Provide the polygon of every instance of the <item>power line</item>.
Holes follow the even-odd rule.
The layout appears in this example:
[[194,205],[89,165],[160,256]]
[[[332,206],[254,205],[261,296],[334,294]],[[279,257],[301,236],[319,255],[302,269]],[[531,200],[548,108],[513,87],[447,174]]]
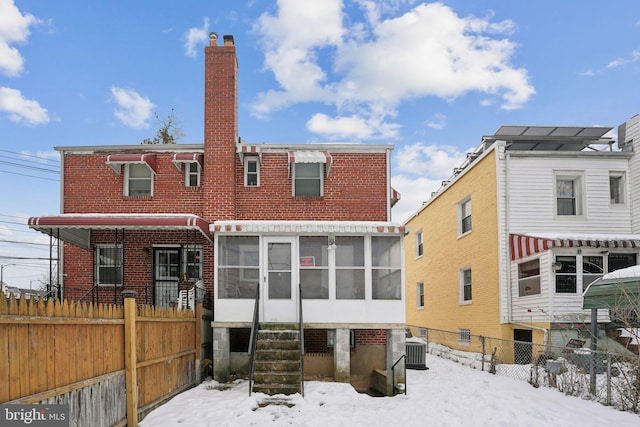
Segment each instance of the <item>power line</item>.
[[39,243],[22,241],[6,240],[4,240],[0,239],[0,243],[9,243],[22,244],[29,245],[46,246],[50,246],[50,244],[46,243]]
[[59,170],[55,170],[46,168],[39,166],[35,166],[25,165],[13,162],[9,162],[2,160],[0,160],[0,164],[15,167],[28,169],[46,172],[57,174],[59,173]]
[[4,152],[21,156],[22,157],[26,157],[35,158],[41,160],[57,163],[59,164],[60,162],[59,160],[48,158],[50,157],[45,157],[26,154],[23,153],[6,150],[0,149],[0,152]]
[[59,182],[59,179],[56,179],[41,177],[33,175],[23,174],[15,172],[11,172],[5,171],[0,170],[0,173],[4,173],[8,174],[17,175],[28,177],[35,178],[52,181],[57,182]]

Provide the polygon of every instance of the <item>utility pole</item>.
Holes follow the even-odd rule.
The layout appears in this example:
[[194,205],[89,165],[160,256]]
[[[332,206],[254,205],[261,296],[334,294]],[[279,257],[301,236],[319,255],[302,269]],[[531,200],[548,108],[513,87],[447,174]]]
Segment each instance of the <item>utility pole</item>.
[[13,266],[16,264],[0,264],[0,287],[4,284],[3,277],[3,272],[5,267]]

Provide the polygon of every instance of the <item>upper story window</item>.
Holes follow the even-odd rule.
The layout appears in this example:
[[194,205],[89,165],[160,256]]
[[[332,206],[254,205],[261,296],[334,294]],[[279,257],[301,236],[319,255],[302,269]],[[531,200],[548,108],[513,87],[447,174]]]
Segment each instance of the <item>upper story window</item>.
[[196,187],[200,186],[200,167],[199,163],[195,162],[185,163],[185,186],[190,187]]
[[472,229],[471,204],[470,196],[462,201],[458,205],[458,234],[463,235],[471,231]]
[[461,270],[460,271],[460,303],[470,303],[472,300],[472,279],[471,268],[466,268]]
[[293,167],[293,196],[323,196],[323,174],[322,172],[324,164],[320,163],[295,163]]
[[416,232],[415,235],[415,250],[416,258],[419,257],[423,256],[424,252],[423,241],[423,233],[421,229],[420,231]]
[[129,163],[124,165],[125,169],[125,179],[124,181],[125,185],[124,192],[126,196],[153,196],[153,174],[151,169],[146,164],[134,163]]
[[255,187],[260,186],[260,167],[259,158],[255,157],[245,157],[244,172],[245,170],[244,179],[244,185],[248,187],[255,186]]
[[540,278],[540,263],[539,259],[535,259],[518,264],[518,284],[519,296],[537,295],[541,293]]
[[122,286],[123,282],[123,275],[122,264],[123,262],[122,245],[101,245],[95,247],[95,282],[97,285],[108,286]]
[[556,214],[559,216],[578,216],[583,214],[583,198],[582,177],[579,175],[568,175],[560,174],[556,176]]
[[610,172],[609,176],[610,198],[610,203],[613,205],[625,204],[625,176],[623,172]]

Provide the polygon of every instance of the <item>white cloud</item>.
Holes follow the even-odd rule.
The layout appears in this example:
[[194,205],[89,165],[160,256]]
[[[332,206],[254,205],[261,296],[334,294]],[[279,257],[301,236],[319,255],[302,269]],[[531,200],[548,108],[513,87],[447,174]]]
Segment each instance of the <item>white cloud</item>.
[[466,157],[466,152],[461,152],[457,147],[432,144],[428,145],[422,142],[402,146],[394,155],[394,170],[407,174],[416,174],[433,178],[439,181],[443,180],[452,175],[454,168],[462,164]]
[[203,22],[203,26],[200,28],[195,27],[190,29],[186,32],[184,36],[185,42],[185,56],[194,58],[197,56],[197,52],[196,47],[206,42],[209,38],[209,30],[210,22],[208,17],[204,17]]
[[157,106],[151,102],[149,98],[141,96],[134,90],[121,88],[116,86],[112,86],[111,91],[113,99],[117,105],[114,114],[124,125],[138,129],[149,128],[148,120],[152,115],[152,109]]
[[400,193],[401,198],[392,209],[392,218],[393,222],[404,223],[410,216],[418,211],[425,201],[429,199],[432,192],[437,191],[441,185],[441,180],[432,179],[424,177],[412,177],[402,174],[397,175],[392,175],[391,182],[392,187]]
[[431,118],[426,121],[426,125],[431,128],[438,130],[440,130],[446,127],[446,116],[442,114],[438,113],[434,114]]
[[9,114],[9,119],[15,123],[24,124],[31,126],[47,124],[50,120],[46,109],[40,106],[38,102],[34,100],[26,99],[19,90],[6,87],[0,87],[0,110]]
[[[273,73],[280,88],[259,94],[253,106],[253,114],[262,118],[273,112],[301,102],[322,102],[335,108],[335,118],[317,114],[309,122],[310,129],[318,129],[326,135],[348,135],[345,125],[353,124],[352,136],[367,133],[362,124],[371,122],[368,116],[376,117],[375,121],[392,127],[386,118],[395,116],[398,104],[411,99],[432,96],[452,100],[471,91],[478,91],[500,102],[503,109],[509,110],[522,107],[535,93],[526,69],[513,67],[510,62],[517,44],[505,37],[515,32],[513,21],[491,22],[490,18],[460,17],[450,8],[440,3],[421,4],[400,15],[398,11],[414,1],[391,0],[385,2],[357,1],[367,22],[358,22],[353,14],[350,22],[344,19],[343,4],[340,0],[306,3],[293,0],[280,0],[275,14],[265,13],[259,19],[255,29],[260,37],[265,54],[265,68]],[[382,134],[373,128],[371,135]]]
[[22,14],[15,5],[13,0],[0,0],[0,70],[6,75],[10,77],[18,76],[22,72],[24,65],[24,59],[20,53],[12,44],[26,42],[30,34],[29,27],[33,25],[37,25],[41,22],[31,14]]
[[640,51],[638,50],[634,50],[629,58],[618,58],[614,60],[607,64],[607,68],[616,68],[627,64],[630,63],[636,62],[640,60]]
[[311,132],[319,134],[332,139],[392,139],[397,137],[400,125],[396,124],[383,122],[371,117],[366,118],[357,115],[353,115],[348,117],[341,116],[332,118],[324,114],[319,113],[312,116],[307,123],[307,127]]

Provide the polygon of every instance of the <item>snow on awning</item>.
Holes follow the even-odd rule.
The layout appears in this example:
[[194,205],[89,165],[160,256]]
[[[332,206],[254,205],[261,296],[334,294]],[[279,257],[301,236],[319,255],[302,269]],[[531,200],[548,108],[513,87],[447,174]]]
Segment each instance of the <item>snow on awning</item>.
[[56,215],[29,218],[27,225],[31,228],[85,249],[90,249],[91,231],[98,230],[123,229],[128,230],[192,230],[199,231],[208,241],[213,242],[212,236],[209,230],[209,222],[196,215],[184,214],[62,214]]
[[210,225],[210,231],[213,233],[276,233],[280,234],[285,233],[297,234],[302,233],[313,233],[324,234],[326,233],[345,234],[406,234],[409,228],[394,223],[386,222],[354,221],[272,221],[268,220],[262,221],[230,221],[217,221]]
[[107,156],[106,164],[117,174],[120,175],[122,170],[121,166],[124,164],[144,164],[148,166],[151,171],[155,174],[157,169],[157,162],[155,154],[113,154]]
[[637,308],[637,302],[640,298],[640,266],[636,265],[611,272],[596,280],[590,283],[583,293],[583,309],[591,309],[606,308],[620,310]]
[[331,154],[327,151],[303,150],[297,151],[289,151],[288,162],[289,160],[289,175],[291,172],[291,165],[295,163],[321,163],[326,164],[326,176],[328,176],[332,165],[332,158]]
[[172,156],[172,161],[178,170],[182,172],[182,165],[185,163],[198,163],[202,169],[203,165],[203,153],[177,153]]
[[510,234],[510,246],[511,260],[515,260],[539,253],[555,247],[585,247],[608,248],[636,248],[640,247],[640,235],[587,235],[553,234],[539,233],[535,236],[515,234]]

